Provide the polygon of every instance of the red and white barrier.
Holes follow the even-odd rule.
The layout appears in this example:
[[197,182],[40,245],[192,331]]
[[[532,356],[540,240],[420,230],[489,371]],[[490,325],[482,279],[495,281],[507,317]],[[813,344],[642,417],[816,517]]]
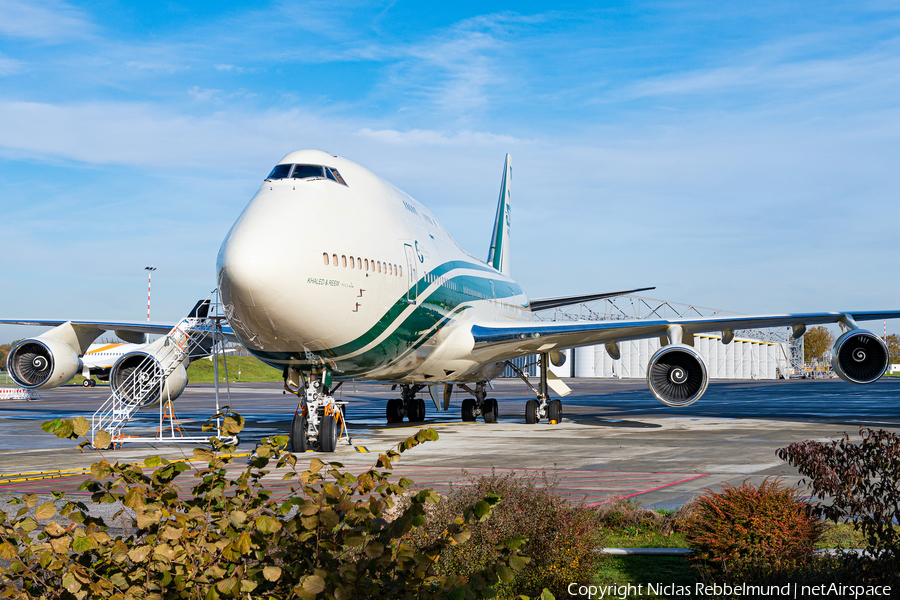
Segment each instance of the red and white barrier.
[[16,388],[0,388],[0,400],[34,400],[40,397],[38,393],[34,390],[15,387]]

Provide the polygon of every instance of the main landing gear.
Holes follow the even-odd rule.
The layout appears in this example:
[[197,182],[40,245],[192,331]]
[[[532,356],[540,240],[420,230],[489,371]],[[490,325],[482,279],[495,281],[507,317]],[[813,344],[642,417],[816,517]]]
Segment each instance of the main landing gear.
[[485,382],[476,382],[474,390],[465,384],[458,384],[458,386],[466,391],[475,398],[465,398],[462,403],[461,415],[464,422],[471,422],[476,420],[478,416],[483,416],[485,423],[496,423],[499,415],[497,400],[493,398],[486,398]]
[[550,424],[559,424],[563,418],[562,404],[560,400],[551,400],[549,396],[548,373],[549,353],[541,353],[539,362],[540,370],[540,378],[539,387],[535,388],[528,380],[527,376],[511,362],[507,360],[507,365],[521,378],[536,395],[537,399],[531,399],[526,402],[525,413],[526,423],[535,424],[546,418]]
[[344,419],[346,402],[335,400],[334,393],[341,387],[342,381],[332,388],[332,374],[326,369],[308,376],[295,369],[285,369],[285,390],[298,396],[300,401],[292,421],[290,433],[289,448],[290,452],[304,452],[316,446],[320,452],[334,452],[339,441],[352,442]]
[[392,399],[388,401],[386,409],[387,423],[401,423],[405,417],[412,423],[418,423],[425,420],[425,402],[423,398],[418,398],[417,394],[427,386],[418,384],[401,384],[401,398]]

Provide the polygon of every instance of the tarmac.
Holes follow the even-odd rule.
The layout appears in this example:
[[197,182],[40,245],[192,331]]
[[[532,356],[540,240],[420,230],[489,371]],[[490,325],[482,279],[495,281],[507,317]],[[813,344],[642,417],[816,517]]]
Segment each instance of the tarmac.
[[[867,386],[855,386],[838,380],[712,381],[706,394],[695,404],[676,410],[654,400],[643,380],[566,379],[573,392],[563,399],[564,417],[561,424],[524,424],[524,406],[530,392],[520,380],[494,380],[491,396],[498,399],[500,418],[497,424],[461,423],[459,408],[464,395],[455,393],[449,412],[438,412],[427,394],[425,423],[385,425],[385,401],[400,394],[386,385],[347,382],[341,391],[353,444],[341,444],[334,455],[311,453],[306,456],[339,461],[356,473],[374,464],[378,455],[423,427],[434,427],[440,437],[403,454],[395,473],[443,493],[479,475],[516,473],[587,504],[600,504],[616,497],[630,497],[646,507],[675,508],[708,488],[778,477],[790,485],[800,481],[797,471],[776,457],[775,450],[797,441],[836,439],[844,432],[857,439],[860,426],[900,431],[900,378],[886,378]],[[41,472],[83,468],[100,459],[139,462],[152,455],[189,459],[194,444],[128,442],[116,450],[79,452],[72,440],[62,440],[41,431],[41,423],[56,418],[90,417],[110,393],[108,387],[85,388],[70,386],[41,391],[39,400],[0,401],[0,493],[74,491],[84,477],[76,470],[64,478]],[[280,383],[234,383],[220,386],[220,406],[229,405],[247,419],[239,451],[250,453],[261,437],[286,434],[297,403],[294,396],[283,394]],[[200,426],[215,410],[215,390],[212,384],[191,384],[174,404],[183,433],[200,435]],[[154,436],[158,427],[158,408],[143,411],[125,430],[126,435]]]

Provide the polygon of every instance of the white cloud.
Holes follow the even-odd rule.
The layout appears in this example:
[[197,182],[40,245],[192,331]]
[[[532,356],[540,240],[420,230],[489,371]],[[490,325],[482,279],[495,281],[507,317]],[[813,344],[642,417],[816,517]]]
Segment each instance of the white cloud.
[[51,43],[68,41],[88,37],[94,28],[81,11],[67,4],[50,0],[39,3],[15,0],[0,0],[0,35],[12,37],[36,39]]
[[210,100],[217,95],[222,92],[222,90],[216,89],[202,89],[197,86],[195,86],[188,90],[188,94],[197,101],[205,102]]
[[22,69],[23,65],[20,61],[9,58],[0,53],[0,76],[9,75],[18,72]]

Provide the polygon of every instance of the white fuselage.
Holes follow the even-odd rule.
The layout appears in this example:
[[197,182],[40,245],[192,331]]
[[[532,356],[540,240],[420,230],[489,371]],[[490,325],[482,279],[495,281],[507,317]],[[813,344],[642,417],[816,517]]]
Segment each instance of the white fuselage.
[[269,364],[307,370],[329,366],[337,378],[365,378],[404,381],[464,381],[496,376],[499,365],[484,365],[471,354],[473,343],[467,324],[478,321],[531,320],[528,302],[520,287],[510,278],[463,251],[429,211],[414,199],[355,163],[320,151],[306,150],[289,154],[279,164],[322,165],[337,170],[346,185],[327,178],[266,180],[229,232],[220,249],[217,266],[219,285],[229,322],[238,339],[253,353]]
[[81,358],[82,366],[82,373],[86,378],[88,374],[96,376],[100,379],[105,380],[109,377],[110,370],[115,362],[122,356],[128,353],[146,348],[148,344],[118,343],[92,343]]

